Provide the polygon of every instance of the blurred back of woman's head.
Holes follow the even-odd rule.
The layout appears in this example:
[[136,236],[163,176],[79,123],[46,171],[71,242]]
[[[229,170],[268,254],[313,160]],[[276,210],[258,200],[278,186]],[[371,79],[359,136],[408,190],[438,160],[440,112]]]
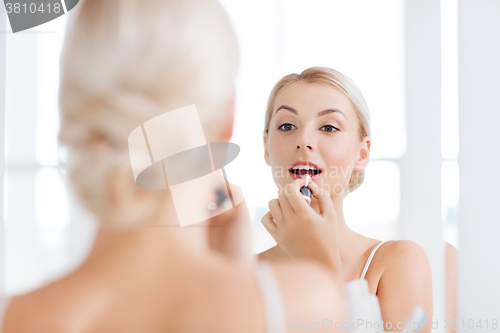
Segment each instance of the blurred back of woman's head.
[[131,131],[146,121],[163,113],[195,103],[208,141],[218,135],[219,124],[229,117],[229,106],[233,93],[233,83],[238,64],[238,53],[236,39],[228,18],[220,4],[214,0],[109,0],[81,1],[75,17],[68,28],[61,61],[60,120],[59,144],[66,148],[66,155],[62,163],[73,188],[85,207],[95,215],[120,227],[129,227],[155,213],[164,198],[162,191],[142,189],[135,184],[128,153],[127,138]]

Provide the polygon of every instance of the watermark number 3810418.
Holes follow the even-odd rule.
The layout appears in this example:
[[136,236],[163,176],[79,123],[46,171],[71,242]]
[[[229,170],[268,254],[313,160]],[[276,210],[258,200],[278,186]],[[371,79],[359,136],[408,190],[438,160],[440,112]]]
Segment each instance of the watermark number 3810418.
[[79,0],[31,0],[4,0],[5,9],[9,19],[12,30],[14,33],[35,27],[57,18],[63,15],[74,8],[78,4]]

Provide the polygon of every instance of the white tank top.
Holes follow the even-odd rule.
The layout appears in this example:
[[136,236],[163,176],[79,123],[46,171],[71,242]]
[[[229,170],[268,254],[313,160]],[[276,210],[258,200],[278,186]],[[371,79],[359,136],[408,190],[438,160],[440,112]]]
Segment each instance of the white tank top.
[[281,291],[281,287],[278,281],[271,265],[266,261],[258,261],[254,271],[261,295],[265,315],[266,329],[266,333],[287,333],[287,317],[283,297]]
[[382,241],[384,242],[379,243],[372,251],[365,265],[362,273],[360,279],[362,279],[365,277],[366,273],[374,255],[377,250],[382,244],[386,242],[387,241]]

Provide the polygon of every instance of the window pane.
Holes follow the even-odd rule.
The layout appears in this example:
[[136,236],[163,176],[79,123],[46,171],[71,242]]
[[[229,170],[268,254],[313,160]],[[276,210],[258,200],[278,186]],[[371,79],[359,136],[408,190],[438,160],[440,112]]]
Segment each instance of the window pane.
[[76,204],[73,195],[69,193],[58,172],[55,168],[43,168],[39,170],[35,168],[10,168],[6,173],[5,249],[6,259],[6,292],[10,295],[24,292],[38,287],[47,281],[67,272],[81,262],[90,248],[95,232],[95,225],[93,219]]
[[60,55],[65,28],[66,16],[62,16],[28,31],[6,35],[7,50],[6,59],[6,124],[6,161],[8,166],[31,165],[37,164],[48,165],[57,165],[57,154],[58,106],[59,64]]
[[19,34],[6,34],[6,95],[5,116],[7,125],[5,129],[6,140],[5,152],[7,165],[19,165],[34,164],[36,161],[36,153],[37,89],[37,67],[36,56],[38,48],[37,45],[37,34],[33,33],[27,34],[17,33]]
[[442,154],[445,159],[456,159],[458,156],[459,145],[458,124],[458,25],[457,0],[441,0],[441,14],[442,22],[441,26],[442,30],[441,36],[442,43],[441,47],[442,53],[442,57],[441,61],[442,67],[442,134],[441,146]]
[[312,66],[325,66],[339,70],[352,78],[364,94],[371,112],[373,145],[371,153],[371,158],[396,158],[403,155],[405,148],[404,122],[403,113],[404,107],[403,48],[403,12],[402,1],[396,0],[373,1],[369,0],[343,1],[307,1],[294,0],[283,2],[281,35],[283,48],[280,52],[283,70],[282,75],[299,71]]
[[35,205],[35,187],[36,171],[30,170],[6,170],[5,177],[5,271],[5,289],[7,294],[17,293],[38,286],[46,274],[45,269],[45,257],[42,244],[40,237],[39,227],[36,222]]
[[59,129],[58,102],[59,72],[59,63],[63,40],[66,21],[66,15],[65,15],[42,25],[44,29],[53,33],[43,33],[37,34],[37,43],[38,47],[37,60],[37,98],[38,102],[37,117],[37,126],[36,130],[37,136],[36,152],[37,162],[43,165],[57,165],[57,133]]

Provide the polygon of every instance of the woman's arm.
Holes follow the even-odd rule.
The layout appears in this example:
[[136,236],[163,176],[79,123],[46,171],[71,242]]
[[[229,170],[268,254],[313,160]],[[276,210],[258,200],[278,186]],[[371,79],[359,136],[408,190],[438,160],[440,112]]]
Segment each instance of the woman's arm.
[[401,331],[408,317],[415,306],[419,305],[426,311],[427,315],[425,322],[420,332],[427,333],[431,332],[431,326],[433,311],[432,280],[430,263],[426,253],[421,246],[414,242],[409,240],[400,240],[392,243],[387,250],[389,254],[387,258],[387,262],[385,270],[380,279],[377,294],[379,300],[385,331]]
[[445,288],[446,310],[446,315],[445,320],[448,319],[449,320],[444,322],[444,326],[449,328],[445,331],[448,333],[454,333],[458,330],[453,327],[453,320],[457,318],[457,303],[456,305],[457,297],[457,249],[452,245],[446,242],[445,243],[445,258],[446,266],[445,277]]

